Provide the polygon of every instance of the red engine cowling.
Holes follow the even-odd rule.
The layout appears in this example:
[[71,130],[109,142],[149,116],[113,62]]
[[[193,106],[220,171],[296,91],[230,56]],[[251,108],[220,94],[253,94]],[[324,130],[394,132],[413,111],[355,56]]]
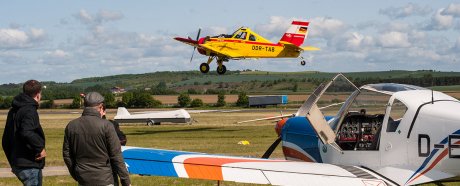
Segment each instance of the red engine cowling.
[[[198,41],[198,44],[204,44],[207,39],[206,37],[202,37],[204,38],[200,38]],[[206,55],[206,50],[203,49],[198,47],[199,48],[197,48],[199,53],[203,55]]]
[[277,122],[275,126],[275,130],[278,136],[280,136],[281,132],[281,128],[282,129],[286,122],[289,118],[285,118]]

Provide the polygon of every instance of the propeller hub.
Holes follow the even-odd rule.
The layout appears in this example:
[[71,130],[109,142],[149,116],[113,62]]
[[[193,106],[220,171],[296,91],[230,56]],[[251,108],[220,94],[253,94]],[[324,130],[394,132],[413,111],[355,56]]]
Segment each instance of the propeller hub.
[[286,121],[290,118],[285,118],[283,119],[278,121],[275,126],[275,130],[278,136],[281,136],[281,131],[284,126],[286,123]]

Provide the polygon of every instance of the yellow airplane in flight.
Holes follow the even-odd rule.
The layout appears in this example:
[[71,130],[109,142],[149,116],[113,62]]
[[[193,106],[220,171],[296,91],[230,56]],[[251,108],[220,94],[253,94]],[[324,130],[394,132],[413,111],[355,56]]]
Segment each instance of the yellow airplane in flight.
[[[190,60],[191,62],[196,48],[201,55],[209,56],[207,62],[200,65],[200,70],[202,73],[206,73],[210,70],[209,65],[215,58],[218,65],[217,70],[218,74],[223,74],[226,72],[226,68],[223,62],[228,62],[229,59],[236,60],[250,58],[295,58],[299,57],[301,52],[306,51],[319,50],[319,48],[309,46],[301,47],[308,33],[308,28],[309,22],[299,21],[294,21],[278,43],[273,43],[248,28],[242,27],[235,31],[233,34],[229,35],[222,34],[218,36],[208,36],[200,38],[201,28],[198,32],[196,40],[191,39],[190,37],[186,38],[176,37],[175,40],[188,44],[194,47],[194,49]],[[305,63],[302,56],[301,65],[305,65]]]

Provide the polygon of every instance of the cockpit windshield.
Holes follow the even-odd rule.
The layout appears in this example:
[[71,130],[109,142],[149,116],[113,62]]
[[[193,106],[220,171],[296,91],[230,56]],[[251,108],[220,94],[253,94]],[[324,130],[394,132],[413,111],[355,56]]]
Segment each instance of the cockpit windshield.
[[343,76],[337,76],[331,83],[331,84],[321,96],[317,103],[318,106],[324,114],[324,115],[328,116],[332,116],[338,113],[340,109],[347,99],[353,92],[357,90],[357,87],[349,81]]
[[238,33],[233,37],[236,39],[240,39],[245,40],[247,35],[247,32],[243,31]]

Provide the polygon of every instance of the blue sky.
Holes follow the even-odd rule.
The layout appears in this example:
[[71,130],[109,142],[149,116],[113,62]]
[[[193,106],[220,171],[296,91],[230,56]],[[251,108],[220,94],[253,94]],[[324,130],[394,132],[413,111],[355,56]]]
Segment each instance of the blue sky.
[[[245,69],[277,71],[298,71],[315,70],[333,72],[430,69],[444,71],[460,71],[460,4],[446,1],[368,1],[363,0],[349,1],[333,1],[329,0],[315,1],[249,1],[235,0],[231,1],[209,0],[180,1],[176,0],[160,1],[0,1],[0,83],[17,83],[32,79],[45,81],[68,82],[79,78],[131,73],[143,73],[161,71],[198,70],[198,65],[207,59],[197,53],[192,63],[189,62],[193,47],[179,43],[171,38],[179,36],[187,36],[196,37],[197,28],[202,28],[202,36],[230,33],[241,26],[247,26],[273,42],[277,42],[286,30],[292,20],[301,19],[310,21],[310,32],[304,45],[319,46],[322,51],[306,52],[302,54],[307,60],[307,66],[299,66],[299,59],[267,59],[231,61],[225,64],[229,70],[241,70]],[[215,69],[216,65],[212,63],[211,69]]]

